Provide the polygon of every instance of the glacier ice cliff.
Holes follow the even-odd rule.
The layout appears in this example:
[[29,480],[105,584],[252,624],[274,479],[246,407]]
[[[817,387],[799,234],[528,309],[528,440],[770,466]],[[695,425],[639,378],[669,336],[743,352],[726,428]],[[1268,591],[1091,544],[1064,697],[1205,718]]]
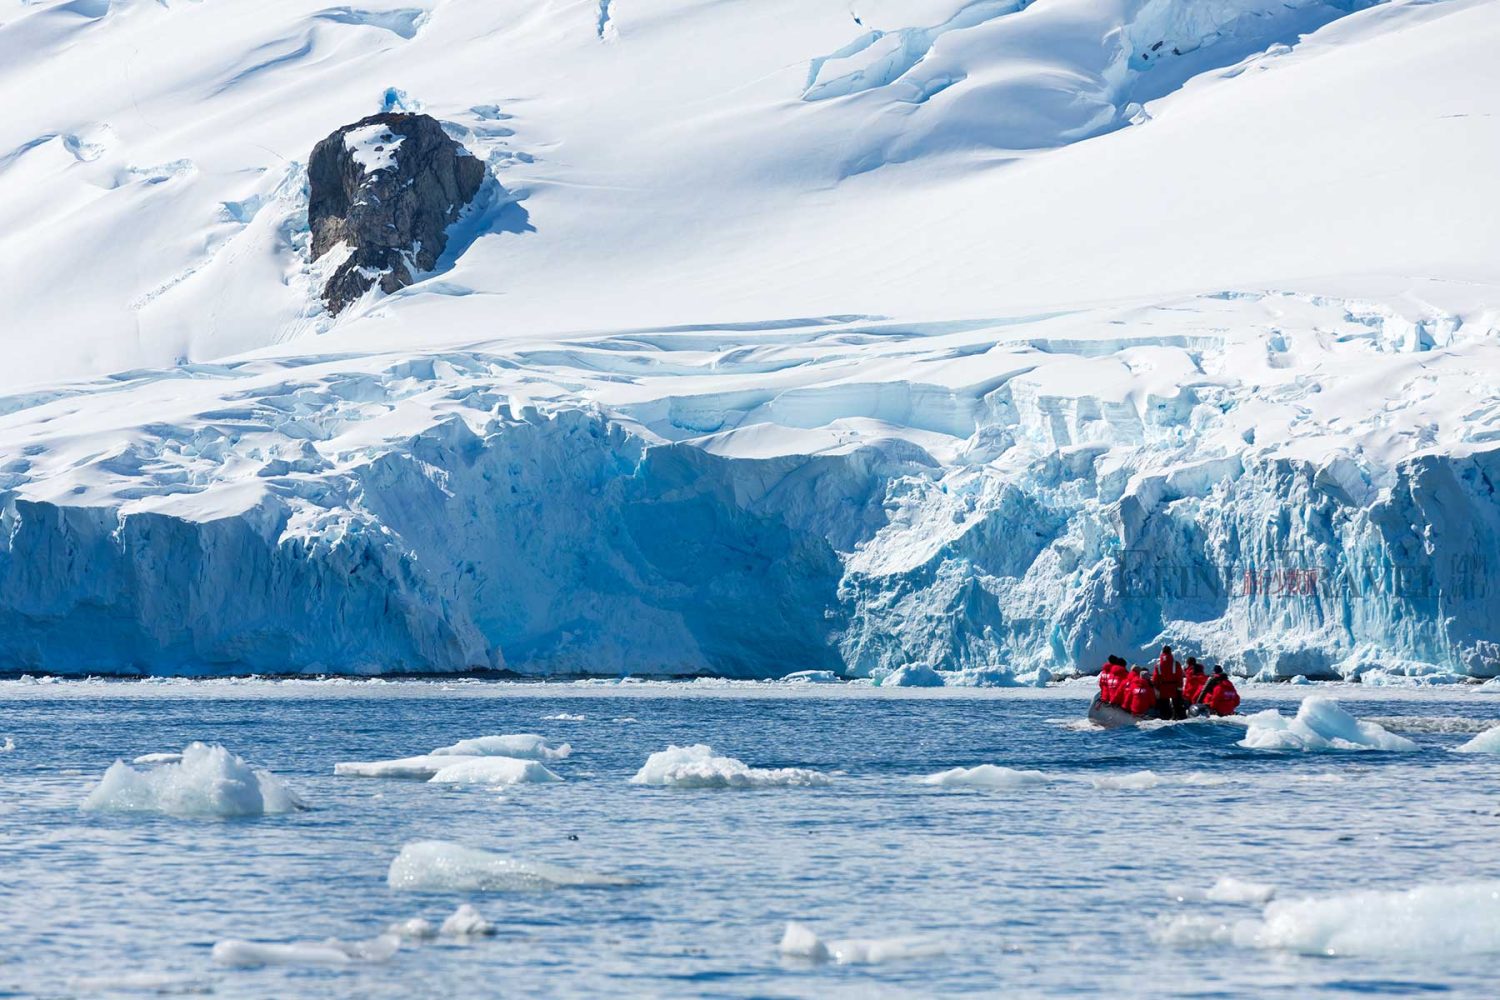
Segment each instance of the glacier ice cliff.
[[[1142,311],[1095,311],[1024,322],[914,326],[848,317],[736,330],[691,329],[534,343],[500,342],[465,351],[268,358],[121,375],[7,398],[0,410],[0,669],[74,673],[373,672],[503,669],[519,673],[780,675],[809,669],[880,678],[905,668],[989,677],[1091,669],[1110,651],[1139,657],[1164,640],[1258,676],[1346,676],[1370,669],[1500,674],[1494,563],[1500,548],[1500,447],[1492,433],[1500,403],[1462,381],[1495,346],[1488,325],[1412,318],[1341,301],[1261,294],[1199,297]],[[1346,403],[1397,381],[1401,403],[1373,413]],[[1313,355],[1341,365],[1345,375],[1310,384]],[[856,354],[869,374],[895,356],[897,377],[848,374]],[[1418,324],[1445,331],[1446,352],[1424,347]],[[1239,333],[1193,333],[1232,319]]]

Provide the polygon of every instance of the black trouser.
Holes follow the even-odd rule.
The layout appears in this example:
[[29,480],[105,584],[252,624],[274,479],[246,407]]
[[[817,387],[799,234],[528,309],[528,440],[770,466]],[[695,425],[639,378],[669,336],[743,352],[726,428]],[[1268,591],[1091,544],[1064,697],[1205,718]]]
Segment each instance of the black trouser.
[[1158,718],[1166,720],[1180,720],[1186,718],[1186,703],[1180,692],[1166,696],[1159,696],[1156,703]]

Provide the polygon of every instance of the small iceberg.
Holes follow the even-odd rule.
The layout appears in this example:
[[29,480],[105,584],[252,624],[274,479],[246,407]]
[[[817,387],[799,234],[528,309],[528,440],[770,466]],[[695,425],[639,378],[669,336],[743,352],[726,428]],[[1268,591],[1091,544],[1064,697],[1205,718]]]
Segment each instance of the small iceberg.
[[1048,780],[1043,772],[1035,770],[1020,770],[989,764],[968,768],[955,768],[920,778],[921,783],[948,788],[971,788],[993,790],[1009,790],[1042,784]]
[[455,763],[440,769],[429,779],[430,783],[497,786],[505,786],[529,783],[545,783],[562,782],[562,778],[538,761],[506,757],[487,756],[471,758],[457,758]]
[[1455,752],[1469,754],[1500,754],[1500,726],[1496,726],[1475,736],[1470,740],[1455,749]]
[[183,749],[180,760],[141,770],[118,760],[110,767],[84,801],[83,808],[91,811],[150,812],[187,817],[236,817],[288,813],[307,807],[275,774],[254,768],[221,746],[195,742]]
[[178,752],[157,752],[144,754],[134,758],[132,763],[138,765],[155,765],[181,763],[182,754]]
[[1431,884],[1397,891],[1362,891],[1271,902],[1260,919],[1240,922],[1233,929],[1233,942],[1242,946],[1280,950],[1309,955],[1432,958],[1436,956],[1500,953],[1500,881],[1478,881],[1465,884]]
[[431,941],[441,936],[463,938],[489,936],[496,933],[496,927],[484,918],[477,908],[467,903],[461,905],[438,926],[423,917],[415,917],[389,925],[386,934],[410,941]]
[[600,874],[543,863],[518,860],[499,854],[444,841],[421,841],[405,844],[388,869],[388,885],[393,889],[418,892],[545,891],[559,888],[628,886],[636,883],[627,878]]
[[1419,748],[1413,741],[1388,731],[1376,723],[1358,720],[1341,709],[1333,700],[1318,695],[1303,700],[1295,717],[1288,719],[1273,709],[1249,716],[1246,734],[1239,746],[1260,750],[1299,750],[1304,751],[1349,750],[1414,751]]
[[1170,886],[1167,893],[1179,902],[1199,902],[1264,904],[1275,896],[1275,888],[1268,884],[1252,882],[1228,876],[1219,878],[1211,887],[1204,889],[1184,885]]
[[836,684],[841,683],[840,677],[834,672],[830,670],[802,670],[785,675],[779,678],[779,683],[788,684]]
[[702,743],[686,747],[671,745],[665,750],[651,754],[641,769],[629,780],[632,784],[680,788],[753,788],[819,786],[829,784],[828,776],[815,770],[800,768],[781,768],[771,769],[753,768],[735,758],[715,756],[711,747]]
[[440,933],[445,936],[462,937],[490,936],[496,933],[496,927],[484,918],[476,908],[469,904],[462,904],[441,924]]
[[870,964],[943,955],[949,950],[943,943],[916,938],[852,939],[822,940],[812,929],[801,923],[788,922],[778,949],[785,957],[820,963],[831,961],[841,965]]
[[388,961],[400,948],[400,938],[392,934],[384,934],[366,941],[345,942],[335,939],[313,942],[269,943],[231,939],[221,940],[214,945],[211,954],[213,962],[229,967],[248,968],[272,965],[344,966]]
[[1136,791],[1153,789],[1165,783],[1165,779],[1150,769],[1119,775],[1107,775],[1091,778],[1090,782],[1096,790],[1123,790]]
[[449,746],[430,751],[432,756],[491,756],[543,761],[552,761],[564,759],[571,755],[572,749],[568,743],[555,744],[540,735],[528,733],[486,736],[463,740]]
[[378,778],[387,778],[428,781],[440,771],[463,761],[479,759],[443,754],[427,754],[417,756],[388,760],[360,762],[339,762],[334,765],[334,775]]

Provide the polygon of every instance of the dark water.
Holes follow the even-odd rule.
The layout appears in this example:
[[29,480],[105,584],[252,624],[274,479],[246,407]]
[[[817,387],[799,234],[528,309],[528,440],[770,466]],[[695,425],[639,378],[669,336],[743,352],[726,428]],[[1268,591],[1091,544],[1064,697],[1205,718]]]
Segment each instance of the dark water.
[[[1346,704],[1359,717],[1391,717],[1422,749],[1409,754],[1262,753],[1237,748],[1243,729],[1217,723],[1106,733],[1067,728],[1085,709],[1081,696],[883,697],[808,691],[772,698],[655,687],[612,696],[565,687],[521,692],[430,684],[383,688],[79,686],[60,693],[8,684],[0,693],[0,741],[11,735],[17,748],[0,756],[0,996],[152,995],[150,990],[103,991],[101,981],[142,974],[226,997],[722,996],[1330,996],[1437,991],[1453,996],[1496,996],[1496,956],[1429,949],[1423,955],[1322,958],[1226,944],[1162,945],[1152,935],[1163,920],[1186,913],[1254,919],[1258,906],[1174,902],[1166,888],[1176,882],[1206,888],[1224,874],[1274,885],[1283,896],[1500,878],[1500,787],[1494,758],[1451,754],[1463,731],[1500,720],[1500,699],[1415,698]],[[83,796],[115,757],[179,748],[192,739],[215,741],[283,777],[315,808],[293,815],[221,820],[80,812]],[[572,743],[574,755],[554,766],[567,783],[494,790],[332,776],[334,761],[406,756],[478,734],[536,732]],[[529,893],[412,895],[387,888],[386,868],[404,842],[443,839],[526,859],[633,877],[638,887]],[[438,920],[467,900],[500,928],[494,939],[405,946],[390,962],[348,968],[219,969],[209,957],[216,940],[364,939],[409,916]],[[756,766],[841,771],[827,787],[723,790],[647,789],[627,782],[652,751],[699,741]],[[939,956],[859,966],[806,965],[781,958],[776,947],[788,919],[804,921],[829,938],[916,936],[949,949]],[[938,790],[915,779],[948,768],[986,763],[1045,771],[1047,783],[1011,791]],[[1148,790],[1095,789],[1089,779],[1149,769],[1166,783]]]

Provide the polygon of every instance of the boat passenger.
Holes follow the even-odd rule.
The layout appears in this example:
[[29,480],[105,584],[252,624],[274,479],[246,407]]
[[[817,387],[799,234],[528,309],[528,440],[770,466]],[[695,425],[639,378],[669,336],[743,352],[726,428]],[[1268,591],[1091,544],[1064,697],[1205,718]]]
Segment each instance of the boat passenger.
[[1226,716],[1234,713],[1241,700],[1232,682],[1220,666],[1216,666],[1208,684],[1211,690],[1205,689],[1204,701],[1213,713],[1220,716]]
[[1154,708],[1156,699],[1154,689],[1143,667],[1136,667],[1129,679],[1127,699],[1124,707],[1133,714],[1139,717],[1149,715]]
[[1183,692],[1184,675],[1181,667],[1172,656],[1170,647],[1165,647],[1151,678],[1156,696],[1156,706],[1159,717],[1165,719],[1180,719],[1186,717],[1186,705]]
[[1183,693],[1184,701],[1189,705],[1198,703],[1208,679],[1203,667],[1191,657],[1188,662],[1188,667],[1183,680]]

